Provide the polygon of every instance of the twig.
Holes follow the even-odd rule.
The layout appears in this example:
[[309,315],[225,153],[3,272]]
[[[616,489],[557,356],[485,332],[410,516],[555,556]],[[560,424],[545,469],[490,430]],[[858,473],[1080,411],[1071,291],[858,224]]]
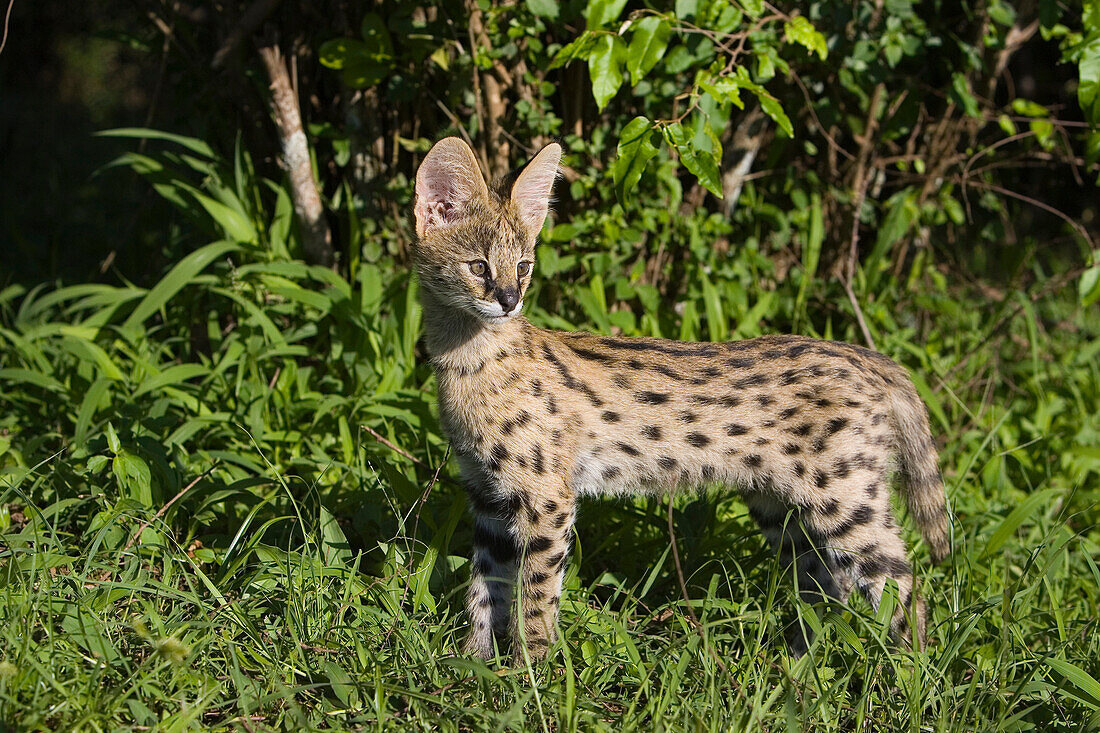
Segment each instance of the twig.
[[668,504],[668,526],[671,548],[681,590],[690,621],[700,636],[705,649],[709,651],[715,662],[724,674],[728,671],[726,666],[712,646],[708,644],[704,626],[699,621],[692,607],[679,555],[673,520],[673,499],[670,494]]
[[215,54],[211,63],[211,69],[219,69],[225,62],[228,57],[240,44],[243,39],[253,34],[260,25],[275,9],[281,0],[256,0],[244,13],[224,42]]
[[430,471],[434,471],[435,475],[453,486],[464,488],[460,482],[456,481],[447,475],[439,476],[442,466],[446,464],[446,459],[441,463],[439,467],[434,469],[429,465],[417,458],[407,451],[393,443],[369,426],[362,424],[359,426],[372,435],[377,441],[421,467]]
[[853,217],[849,253],[845,275],[842,279],[844,288],[853,308],[858,323],[869,348],[877,350],[857,299],[851,286],[858,257],[858,248],[860,215],[870,180],[867,170],[876,124],[875,114],[885,86],[880,82],[876,87],[869,106],[864,132],[861,137],[855,176],[853,183],[856,194],[853,210]]
[[271,107],[280,134],[283,151],[283,162],[287,170],[294,209],[300,221],[304,253],[307,259],[317,264],[331,266],[334,260],[330,230],[325,219],[319,191],[313,175],[312,164],[305,133],[303,129],[296,95],[294,94],[287,68],[277,45],[260,48],[260,55],[267,69],[272,94]]
[[3,30],[3,34],[0,38],[0,53],[2,53],[6,44],[8,32],[10,16],[14,5],[15,0],[9,0],[9,4],[5,14]]
[[138,539],[145,529],[149,527],[153,521],[161,519],[168,509],[176,502],[180,499],[202,480],[212,473],[217,467],[219,463],[216,463],[194,479],[170,500],[150,519],[145,521],[132,535],[122,550],[123,554],[129,550]]
[[676,535],[675,536],[673,517],[673,500],[670,495],[668,505],[668,527],[672,552],[678,578],[686,608],[691,622],[695,629],[702,633],[702,626],[692,608],[678,551]]
[[990,183],[978,181],[967,182],[962,180],[963,185],[972,185],[987,189],[1016,199],[1032,205],[1056,216],[1071,226],[1085,241],[1091,250],[1097,248],[1091,237],[1083,226],[1068,215],[1056,208],[1039,200]]

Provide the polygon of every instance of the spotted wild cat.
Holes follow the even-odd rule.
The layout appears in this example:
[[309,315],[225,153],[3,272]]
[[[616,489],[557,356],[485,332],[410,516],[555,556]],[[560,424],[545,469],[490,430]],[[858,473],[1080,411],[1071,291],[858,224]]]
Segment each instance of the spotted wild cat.
[[[536,239],[545,219],[562,149],[549,144],[509,183],[490,191],[467,144],[449,137],[434,145],[417,172],[415,214],[418,241],[414,255],[421,286],[426,343],[437,375],[440,418],[460,464],[475,521],[467,651],[487,659],[494,655],[494,637],[510,636],[537,657],[545,655],[553,639],[578,498],[586,496],[670,492],[686,487],[721,484],[737,487],[767,540],[796,565],[800,590],[810,601],[825,596],[844,601],[855,586],[877,607],[888,577],[897,582],[901,600],[890,625],[896,639],[911,639],[907,616],[923,639],[924,613],[889,500],[888,478],[895,458],[902,492],[935,562],[948,554],[948,514],[926,410],[904,369],[883,355],[857,346],[796,336],[770,336],[727,343],[696,343],[551,331],[534,327],[519,313],[533,271]],[[513,620],[513,588],[518,588],[518,621]]]

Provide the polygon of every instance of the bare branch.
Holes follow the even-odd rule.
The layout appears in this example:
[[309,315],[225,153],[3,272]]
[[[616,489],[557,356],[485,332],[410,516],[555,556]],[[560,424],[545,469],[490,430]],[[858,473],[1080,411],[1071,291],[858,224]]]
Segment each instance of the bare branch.
[[293,90],[286,64],[278,47],[273,45],[259,49],[268,73],[272,94],[271,107],[281,138],[283,153],[283,163],[288,173],[293,204],[300,222],[305,258],[314,263],[331,267],[334,259],[330,231],[326,222],[317,185],[313,176],[312,165],[306,137],[303,129],[296,96]]

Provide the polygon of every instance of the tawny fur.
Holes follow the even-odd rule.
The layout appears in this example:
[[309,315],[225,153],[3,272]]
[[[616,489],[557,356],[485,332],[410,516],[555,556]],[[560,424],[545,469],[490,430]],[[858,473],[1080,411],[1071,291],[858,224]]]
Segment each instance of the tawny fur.
[[[548,145],[505,191],[490,191],[465,143],[451,137],[435,145],[418,172],[416,213],[419,241],[414,255],[421,285],[426,341],[437,375],[440,417],[462,469],[476,526],[468,609],[471,626],[467,651],[488,659],[495,654],[494,640],[509,637],[536,657],[544,655],[553,639],[578,497],[659,493],[715,484],[737,487],[766,537],[784,558],[795,563],[800,591],[809,601],[825,597],[844,600],[856,587],[877,607],[888,577],[897,583],[901,599],[890,625],[898,640],[910,639],[909,618],[923,640],[924,613],[889,500],[888,481],[895,461],[909,509],[936,562],[948,553],[948,515],[926,410],[904,369],[883,355],[856,346],[795,336],[775,336],[718,344],[566,333],[535,328],[518,313],[531,276],[519,263],[533,263],[536,237],[546,215],[561,148]],[[519,588],[518,621],[513,618],[513,588]]]

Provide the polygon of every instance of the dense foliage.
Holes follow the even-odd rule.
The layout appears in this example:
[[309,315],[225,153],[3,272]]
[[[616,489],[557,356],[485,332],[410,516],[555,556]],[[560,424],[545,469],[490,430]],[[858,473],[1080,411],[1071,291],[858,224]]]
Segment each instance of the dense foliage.
[[[0,235],[9,240],[0,279],[0,727],[74,729],[141,726],[238,728],[856,730],[1078,730],[1100,727],[1100,418],[1100,254],[1097,229],[1100,140],[1100,3],[823,2],[780,8],[755,0],[685,0],[655,8],[623,0],[400,3],[182,3],[98,1],[69,18],[49,16],[65,43],[40,65],[102,82],[104,63],[149,106],[136,116],[106,101],[96,120],[132,124],[95,138],[101,170],[76,192],[58,169],[47,196],[19,143],[30,135],[25,110],[0,115],[27,191],[21,208],[5,206]],[[584,506],[558,644],[547,665],[503,672],[457,655],[470,529],[434,411],[433,380],[420,348],[416,285],[408,272],[411,178],[430,142],[449,133],[469,137],[485,170],[500,175],[553,138],[567,149],[553,224],[545,229],[528,314],[538,325],[711,341],[788,331],[871,344],[908,366],[931,411],[954,515],[954,556],[939,568],[915,558],[931,611],[932,647],[910,653],[884,644],[884,625],[865,606],[816,610],[793,599],[789,574],[767,554],[741,503],[726,494]],[[255,46],[275,43],[290,54],[338,261],[335,269],[306,264]],[[16,4],[4,64],[31,54],[32,20],[59,11]],[[782,646],[783,627],[795,614],[822,632],[808,657],[793,661]],[[80,44],[97,12],[99,40]],[[90,200],[115,216],[87,215]]]

